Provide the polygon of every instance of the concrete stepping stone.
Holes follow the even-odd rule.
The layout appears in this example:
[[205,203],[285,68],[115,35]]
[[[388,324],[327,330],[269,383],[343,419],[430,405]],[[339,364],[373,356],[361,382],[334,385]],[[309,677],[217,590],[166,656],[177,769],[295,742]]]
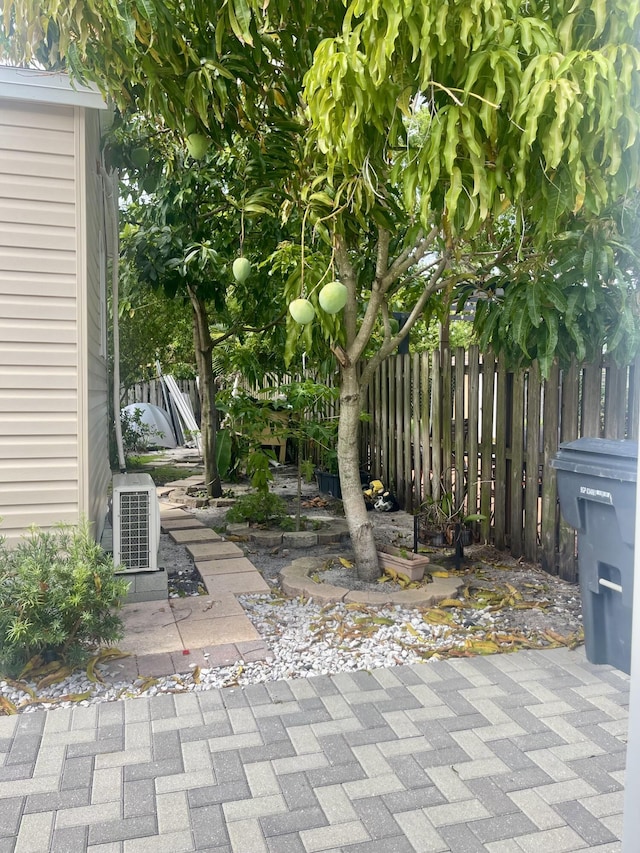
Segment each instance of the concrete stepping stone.
[[183,509],[177,508],[172,504],[164,504],[160,503],[160,514],[162,523],[169,520],[183,520],[188,519],[193,520],[196,518],[191,514]]
[[205,620],[211,620],[216,618],[245,615],[242,606],[231,592],[217,595],[190,596],[183,598],[171,599],[170,604],[172,610],[178,623],[187,618],[194,621]]
[[123,605],[120,611],[125,631],[124,638],[117,645],[123,651],[132,652],[136,654],[154,654],[172,652],[181,647],[180,635],[176,626],[174,614],[168,601],[149,601]]
[[199,520],[192,517],[188,518],[172,518],[166,519],[161,517],[161,528],[163,532],[167,532],[175,530],[197,529],[205,527]]
[[236,573],[253,572],[258,571],[247,557],[230,557],[221,560],[197,561],[196,566],[206,583],[208,577],[214,577],[219,575]]
[[220,540],[203,543],[192,543],[186,544],[186,549],[191,556],[196,561],[205,560],[223,559],[229,557],[240,557],[244,556],[243,551],[234,544]]
[[178,629],[185,649],[195,649],[225,643],[233,643],[261,639],[256,629],[247,617],[243,616],[236,616],[222,617],[208,621],[200,620],[178,623]]
[[217,575],[216,577],[209,576],[208,590],[214,597],[227,593],[239,594],[260,593],[270,592],[270,588],[256,569],[256,572],[247,572]]
[[169,535],[172,540],[178,544],[198,543],[221,542],[221,536],[206,526],[202,526],[197,528],[170,530]]

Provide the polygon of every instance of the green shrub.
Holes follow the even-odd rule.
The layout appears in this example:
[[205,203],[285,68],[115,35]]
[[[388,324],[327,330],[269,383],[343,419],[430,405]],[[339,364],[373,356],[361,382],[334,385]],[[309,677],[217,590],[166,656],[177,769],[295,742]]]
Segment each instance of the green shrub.
[[251,523],[279,526],[287,516],[287,504],[282,498],[270,492],[253,492],[240,497],[228,511],[226,515],[227,521],[234,523],[247,521]]
[[127,592],[128,582],[116,575],[113,561],[91,537],[88,522],[77,527],[61,526],[50,532],[44,532],[34,527],[12,550],[8,548],[4,540],[0,538],[0,671],[8,675],[18,674],[27,662],[37,655],[51,655],[72,666],[80,664],[88,655],[93,645],[114,643],[123,636],[122,622],[116,612]]

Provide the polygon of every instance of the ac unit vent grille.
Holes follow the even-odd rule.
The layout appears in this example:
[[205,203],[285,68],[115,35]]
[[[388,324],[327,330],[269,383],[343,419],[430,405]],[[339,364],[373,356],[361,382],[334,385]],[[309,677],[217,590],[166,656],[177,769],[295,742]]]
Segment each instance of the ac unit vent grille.
[[159,506],[155,484],[149,474],[116,474],[113,479],[113,559],[123,572],[158,571],[158,552],[160,537],[160,519]]
[[131,570],[148,568],[151,564],[150,553],[150,516],[149,491],[133,492],[120,492],[120,522],[121,526],[120,539],[120,557],[122,561]]

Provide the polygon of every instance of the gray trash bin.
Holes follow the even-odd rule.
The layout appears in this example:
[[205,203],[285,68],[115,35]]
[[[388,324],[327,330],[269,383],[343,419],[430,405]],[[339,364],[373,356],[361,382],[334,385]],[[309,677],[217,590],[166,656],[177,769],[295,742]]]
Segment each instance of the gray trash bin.
[[561,445],[551,464],[558,472],[558,491],[561,511],[567,523],[578,530],[578,561],[587,659],[593,663],[607,663],[625,672],[630,672],[637,464],[638,446],[636,442],[584,438]]

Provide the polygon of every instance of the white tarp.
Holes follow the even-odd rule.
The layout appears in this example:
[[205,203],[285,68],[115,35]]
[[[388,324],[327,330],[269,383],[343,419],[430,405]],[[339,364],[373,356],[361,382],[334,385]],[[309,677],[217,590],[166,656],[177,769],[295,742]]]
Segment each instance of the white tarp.
[[[170,418],[165,410],[155,405],[148,403],[139,402],[123,407],[122,412],[127,414],[129,418],[134,418],[137,409],[141,412],[140,419],[142,423],[149,427],[148,446],[154,446],[166,448],[174,448],[178,446]],[[135,429],[136,423],[132,422],[131,426]]]

